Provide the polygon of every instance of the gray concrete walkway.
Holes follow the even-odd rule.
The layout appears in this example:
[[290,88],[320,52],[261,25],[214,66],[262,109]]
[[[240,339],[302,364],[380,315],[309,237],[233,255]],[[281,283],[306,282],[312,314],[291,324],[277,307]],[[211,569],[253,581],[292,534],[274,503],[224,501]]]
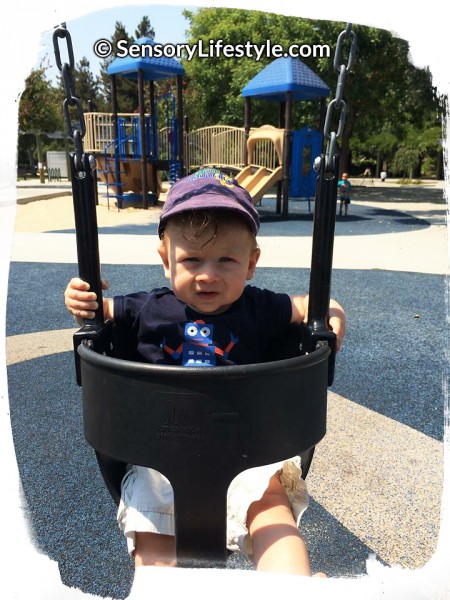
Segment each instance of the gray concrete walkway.
[[42,200],[66,196],[71,196],[71,183],[64,179],[59,181],[53,180],[49,182],[47,178],[44,183],[40,183],[40,179],[28,177],[17,182],[16,190],[17,194],[17,204],[26,204],[38,200]]
[[[367,558],[374,553],[383,564],[410,569],[422,569],[435,553],[439,537],[443,483],[443,377],[447,371],[445,280],[448,270],[446,207],[441,184],[426,183],[415,187],[366,182],[356,187],[348,218],[337,219],[332,294],[346,306],[349,333],[337,361],[335,382],[329,392],[328,434],[318,446],[307,482],[312,500],[302,526],[310,550],[313,568],[336,578],[361,576],[367,572]],[[73,322],[64,310],[62,294],[68,279],[76,273],[76,253],[72,201],[65,186],[53,186],[57,197],[44,199],[36,195],[33,186],[20,183],[8,294],[7,325],[7,354],[12,427],[21,477],[36,542],[42,551],[58,562],[62,581],[90,593],[122,598],[129,594],[133,569],[115,522],[115,509],[101,481],[92,452],[83,439],[80,409],[80,392],[74,383],[72,347]],[[115,211],[100,204],[98,211],[101,262],[113,294],[159,286],[163,281],[156,250],[159,209]],[[273,214],[273,199],[265,198],[259,209],[263,221],[259,241],[263,253],[255,284],[292,293],[308,289],[312,220],[305,202],[290,202],[290,220],[282,222]],[[229,568],[249,569],[250,565],[236,555],[229,560]]]

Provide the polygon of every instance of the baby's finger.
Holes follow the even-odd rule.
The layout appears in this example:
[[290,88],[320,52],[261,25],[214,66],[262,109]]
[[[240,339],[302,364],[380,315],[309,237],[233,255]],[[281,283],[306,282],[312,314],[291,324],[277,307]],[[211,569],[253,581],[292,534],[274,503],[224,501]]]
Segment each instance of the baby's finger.
[[97,296],[95,292],[86,291],[75,288],[69,286],[65,291],[64,296],[65,294],[66,301],[89,302],[94,302],[97,300]]
[[98,301],[94,298],[89,300],[84,298],[78,299],[72,297],[68,300],[67,305],[74,310],[84,310],[93,311],[97,310],[98,306]]
[[89,283],[77,277],[74,278],[73,277],[69,283],[68,288],[81,290],[85,291],[89,290],[90,286]]
[[71,313],[76,319],[84,319],[91,320],[95,318],[95,312],[87,310],[81,309],[77,309],[79,310],[72,310]]
[[81,302],[74,300],[65,303],[68,310],[73,316],[77,318],[88,319],[93,319],[95,316],[95,312],[98,308],[98,304],[96,301],[90,302]]
[[331,329],[336,335],[336,351],[340,350],[344,336],[345,331],[345,327],[343,323],[340,318],[336,317],[331,317],[329,320],[329,325]]

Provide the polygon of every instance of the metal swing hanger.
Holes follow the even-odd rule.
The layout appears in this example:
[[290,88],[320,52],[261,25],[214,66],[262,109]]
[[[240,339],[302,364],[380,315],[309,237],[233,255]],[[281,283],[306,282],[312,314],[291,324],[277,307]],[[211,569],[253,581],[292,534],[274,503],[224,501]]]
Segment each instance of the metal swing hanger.
[[[338,36],[333,65],[338,77],[335,97],[328,105],[323,132],[324,138],[328,140],[326,151],[315,159],[314,168],[318,174],[316,186],[312,253],[310,279],[307,332],[306,340],[302,345],[302,352],[309,353],[324,345],[329,345],[332,351],[329,360],[328,386],[332,384],[334,377],[336,335],[328,329],[328,313],[331,294],[332,265],[334,236],[336,215],[337,187],[339,175],[339,156],[336,140],[343,135],[347,109],[347,105],[343,98],[346,75],[353,65],[356,53],[357,38],[350,22]],[[350,41],[347,65],[342,62],[342,52],[344,41]],[[333,114],[338,109],[339,114],[337,131],[331,130]]]
[[[74,334],[74,340],[77,380],[80,384],[80,371],[77,347],[83,340],[87,340],[87,344],[101,353],[106,353],[110,344],[105,334],[108,327],[105,327],[103,307],[96,207],[96,163],[95,156],[84,153],[83,142],[86,130],[83,107],[75,92],[72,72],[75,66],[73,48],[70,34],[63,23],[53,31],[53,42],[56,64],[61,73],[65,94],[63,105],[63,113],[68,136],[74,141],[75,151],[69,154],[75,223],[79,277],[90,284],[90,290],[97,294],[98,306],[93,320],[85,320],[82,328]],[[68,58],[68,62],[62,62],[59,44],[60,39],[65,39]],[[76,127],[72,121],[70,107],[75,107],[78,121]]]

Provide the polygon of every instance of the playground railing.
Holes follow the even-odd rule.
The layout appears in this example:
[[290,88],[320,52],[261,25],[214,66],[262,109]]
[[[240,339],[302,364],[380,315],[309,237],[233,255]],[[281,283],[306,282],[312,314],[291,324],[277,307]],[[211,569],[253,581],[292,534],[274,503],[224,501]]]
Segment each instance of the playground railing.
[[[107,147],[113,150],[111,145],[115,139],[112,113],[104,113],[94,112],[85,114],[86,129],[85,142],[86,151],[94,153],[103,153]],[[118,117],[120,130],[120,138],[122,142],[127,141],[133,142],[139,144],[137,133],[138,121],[138,116],[134,113],[118,113]],[[158,132],[158,142],[159,158],[164,159],[169,159],[174,141],[171,128],[163,127]],[[130,146],[129,153],[135,155],[139,154],[139,148]],[[152,118],[146,115],[146,126],[147,132],[149,135],[149,124]],[[150,140],[147,138],[147,149],[151,146]]]
[[[185,135],[185,164],[190,172],[202,166],[210,165],[240,169],[244,166],[244,148],[245,132],[244,128],[222,125],[215,125],[197,129]],[[85,148],[87,152],[96,153],[103,153],[108,146],[114,141],[113,113],[88,112],[84,114],[86,123]],[[256,143],[251,162],[255,165],[273,169],[277,166],[277,156],[273,144],[268,140],[261,140]],[[174,141],[170,139],[168,128],[164,127],[158,131],[158,140],[159,158],[168,159],[171,153],[171,145]],[[123,129],[121,137],[132,139],[133,121],[137,115],[133,113],[120,113],[118,115]]]
[[174,146],[177,141],[174,132],[173,128],[168,127],[164,127],[158,130],[158,140],[159,158],[163,160],[171,160],[176,152],[174,152]]
[[[243,153],[244,130],[240,128],[232,127],[225,125],[215,125],[197,129],[186,134],[186,164],[191,170],[201,166],[215,164],[227,164],[231,166],[242,165]],[[225,156],[221,156],[218,148],[218,144],[215,138],[221,134],[223,141],[226,138],[230,146],[226,162]],[[219,142],[219,146],[224,147],[224,144]]]
[[279,164],[278,158],[275,147],[272,141],[268,140],[259,140],[255,145],[252,159],[252,163],[262,167],[265,167],[272,170],[276,168]]
[[[186,165],[192,170],[207,165],[213,165],[219,167],[228,167],[240,169],[244,166],[244,151],[245,129],[241,128],[223,125],[215,125],[194,130],[186,135]],[[271,169],[277,167],[277,155],[273,145],[268,139],[257,142],[252,160],[253,164]]]
[[[114,134],[113,117],[113,113],[107,113],[93,112],[84,114],[86,126],[85,145],[86,152],[92,152],[103,153],[106,146],[110,144],[115,138]],[[121,113],[117,116],[122,119],[124,124],[125,132],[126,137],[131,134],[133,123],[133,119],[137,115],[134,113]]]

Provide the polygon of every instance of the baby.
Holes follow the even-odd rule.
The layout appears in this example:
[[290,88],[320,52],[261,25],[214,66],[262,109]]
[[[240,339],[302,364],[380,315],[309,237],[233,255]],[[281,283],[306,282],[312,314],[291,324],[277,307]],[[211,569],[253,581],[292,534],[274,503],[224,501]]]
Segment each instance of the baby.
[[[160,240],[159,253],[170,287],[103,299],[105,320],[112,320],[123,327],[133,328],[137,335],[139,353],[147,362],[211,367],[262,362],[265,349],[274,335],[289,323],[306,321],[308,296],[277,293],[246,284],[254,275],[260,254],[256,238],[259,227],[259,218],[249,193],[232,179],[215,169],[204,169],[180,180],[172,186],[163,208],[158,229]],[[237,476],[228,489],[227,544],[229,549],[243,552],[253,558],[257,569],[306,575],[311,575],[308,551],[298,528],[301,516],[307,506],[308,496],[305,483],[301,476],[301,457],[295,456],[276,464],[250,469]],[[152,469],[130,465],[122,483],[122,495],[118,513],[118,522],[128,541],[128,546],[136,565],[176,566],[172,487],[164,475]],[[65,291],[66,306],[80,324],[86,319],[92,319],[98,306],[95,293],[89,291],[89,285],[78,278],[73,278]],[[345,315],[341,306],[332,299],[329,311],[329,325],[337,337],[337,350],[341,345],[345,329]],[[192,342],[185,340],[190,330]]]

